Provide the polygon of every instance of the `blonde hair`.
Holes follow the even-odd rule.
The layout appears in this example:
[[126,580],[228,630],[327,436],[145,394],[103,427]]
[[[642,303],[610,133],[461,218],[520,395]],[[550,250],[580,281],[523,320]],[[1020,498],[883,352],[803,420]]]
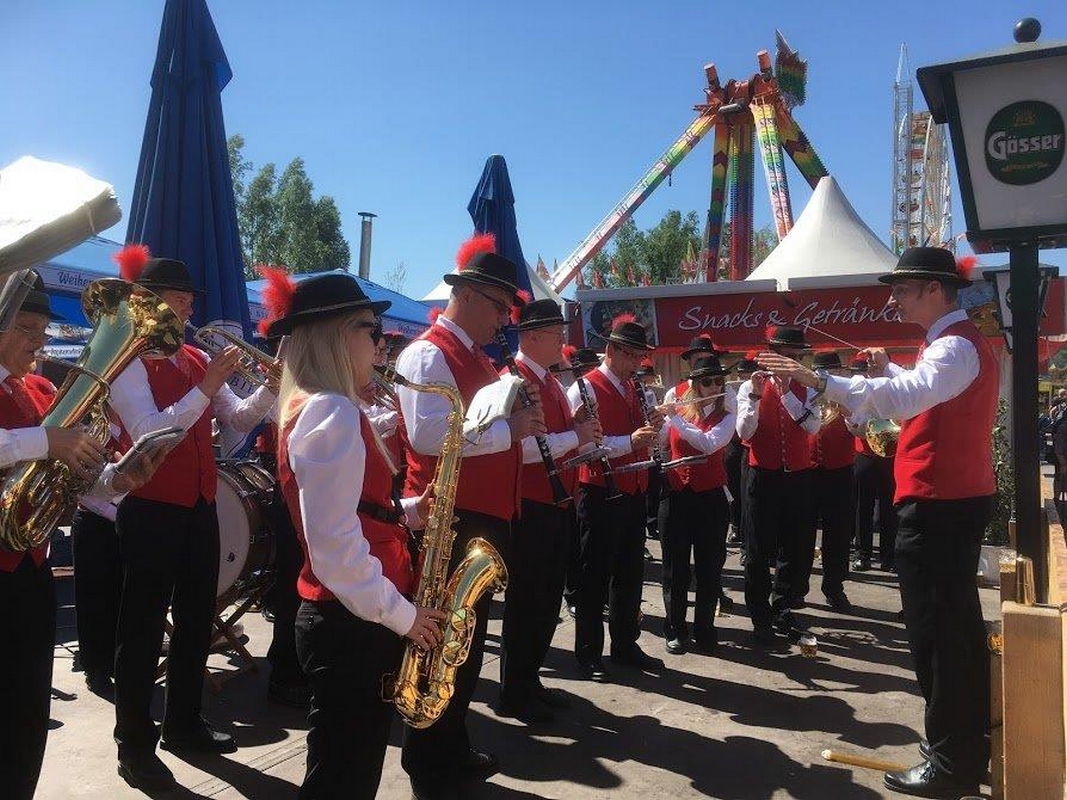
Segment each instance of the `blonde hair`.
[[343,395],[355,402],[358,397],[353,365],[346,338],[342,333],[342,328],[357,315],[346,314],[333,316],[296,327],[285,342],[282,375],[278,397],[280,428],[284,428],[291,419],[297,416],[307,395],[318,392],[331,392]]
[[[693,424],[698,424],[703,417],[705,404],[691,404],[683,406],[679,415],[687,421]],[[678,400],[682,402],[690,402],[701,398],[690,381],[690,386]],[[714,402],[714,406],[717,410],[721,410],[724,406],[724,397],[717,397]]]

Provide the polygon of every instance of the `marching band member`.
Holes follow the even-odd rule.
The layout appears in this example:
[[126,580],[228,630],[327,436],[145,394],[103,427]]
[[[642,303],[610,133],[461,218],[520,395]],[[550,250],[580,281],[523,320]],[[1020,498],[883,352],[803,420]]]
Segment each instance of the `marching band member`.
[[[47,739],[56,627],[56,599],[51,567],[48,561],[48,543],[26,552],[12,552],[0,547],[0,638],[6,650],[0,661],[0,706],[4,714],[4,724],[0,726],[0,783],[7,797],[24,800],[34,797]],[[7,330],[0,335],[0,467],[47,458],[62,461],[80,478],[87,479],[104,463],[106,452],[97,440],[79,428],[40,427],[42,419],[57,392],[48,380],[33,374],[37,351],[47,340],[46,327],[54,318],[42,279],[34,272],[34,288],[27,293]],[[160,462],[144,459],[120,475],[107,467],[91,493],[93,497],[105,502],[143,483]]]
[[896,559],[906,628],[919,684],[925,700],[926,747],[919,746],[923,760],[913,768],[884,775],[885,787],[904,794],[926,797],[953,797],[976,794],[989,759],[990,691],[988,647],[975,579],[984,529],[992,513],[995,484],[990,445],[998,397],[998,368],[991,346],[958,305],[958,289],[969,284],[969,264],[957,264],[951,251],[921,246],[905,250],[893,272],[879,279],[891,285],[890,305],[903,319],[926,329],[925,341],[912,371],[891,364],[883,348],[864,350],[879,377],[840,377],[811,371],[792,360],[773,354],[761,354],[760,366],[812,388],[855,412],[867,411],[874,417],[902,420],[895,462],[897,521]]
[[[810,512],[811,472],[811,443],[808,435],[818,432],[820,416],[813,406],[815,393],[794,382],[775,381],[756,371],[739,389],[737,428],[739,436],[749,444],[749,467],[744,491],[750,525],[745,535],[745,596],[757,644],[772,643],[775,630],[794,638],[800,634],[789,609],[802,606],[802,564],[811,559],[805,532]],[[768,345],[776,352],[797,356],[808,350],[802,329],[772,326],[768,331]],[[769,567],[777,559],[773,588]]]
[[[170,639],[162,735],[165,749],[217,753],[236,750],[233,737],[212,728],[201,716],[203,682],[215,615],[219,562],[219,535],[215,501],[217,475],[210,434],[213,417],[241,432],[252,431],[274,403],[274,395],[264,387],[242,400],[224,383],[236,368],[240,351],[230,346],[212,359],[195,347],[184,345],[173,357],[136,359],[113,381],[111,403],[132,439],[171,426],[184,428],[188,435],[170,451],[159,474],[123,500],[116,519],[123,565],[123,588],[116,636],[115,689],[119,774],[133,787],[151,790],[170,788],[174,776],[154,752],[159,735],[150,710],[168,607],[173,609],[173,632]],[[149,258],[146,247],[131,244],[117,255],[123,277],[156,294],[174,311],[183,326],[191,317],[196,290],[185,263],[168,258]]]
[[[853,609],[844,590],[844,581],[848,574],[849,552],[854,514],[853,467],[855,438],[847,427],[845,414],[839,413],[827,424],[823,424],[817,433],[811,436],[812,458],[812,496],[813,500],[810,535],[813,542],[821,521],[821,547],[823,575],[821,589],[830,608],[842,613],[848,613]],[[826,370],[835,375],[845,374],[839,355],[833,351],[815,354],[812,368]],[[809,579],[812,564],[805,562]]]
[[[379,784],[394,711],[381,699],[381,676],[396,669],[405,637],[426,649],[439,644],[443,612],[414,606],[405,596],[413,590],[413,575],[400,511],[394,507],[392,487],[393,464],[358,402],[358,388],[370,382],[373,366],[375,317],[391,304],[371,302],[351,275],[325,275],[287,286],[285,275],[271,274],[273,308],[268,330],[271,336],[288,335],[279,403],[281,409],[277,464],[280,485],[305,556],[296,586],[302,599],[296,623],[298,653],[312,689],[306,777],[300,791],[300,798],[374,798]],[[421,499],[425,515],[428,494]]]
[[[509,319],[511,306],[523,302],[518,294],[516,265],[496,253],[492,235],[480,235],[464,244],[457,255],[458,270],[443,277],[452,288],[447,308],[436,318],[429,330],[407,347],[397,360],[397,373],[415,384],[444,383],[457,388],[468,406],[478,390],[500,378],[482,349]],[[478,535],[487,539],[506,559],[512,519],[519,510],[522,442],[528,435],[546,432],[540,408],[536,403],[536,386],[527,388],[535,403],[532,407],[512,410],[509,416],[471,434],[464,450],[455,501],[456,521],[451,564],[458,564],[469,540]],[[467,711],[481,668],[488,618],[490,596],[487,592],[475,606],[477,624],[471,639],[468,659],[458,670],[453,697],[443,715],[427,729],[405,728],[402,762],[416,798],[457,797],[462,779],[487,776],[497,770],[497,756],[472,749],[466,722]],[[439,395],[398,387],[408,465],[405,496],[420,496],[432,482],[438,456],[446,435],[451,404]]]
[[[665,611],[664,635],[668,653],[683,654],[689,642],[687,616],[691,551],[696,575],[696,602],[692,640],[700,651],[709,652],[718,642],[714,619],[716,602],[721,594],[722,569],[726,559],[726,537],[729,513],[725,490],[726,477],[723,461],[723,449],[736,433],[736,415],[726,409],[724,396],[713,401],[685,406],[680,413],[669,413],[667,421],[671,460],[696,455],[710,456],[705,463],[681,467],[667,472],[668,490],[660,507],[660,528],[663,550],[662,586]],[[678,399],[682,402],[724,394],[723,384],[725,372],[714,355],[704,354],[693,358],[688,379],[689,388]]]
[[[551,645],[564,586],[571,532],[575,524],[572,501],[557,507],[538,445],[533,436],[522,440],[523,463],[521,513],[514,523],[507,560],[509,576],[503,619],[499,713],[533,723],[548,722],[554,717],[550,708],[563,706],[567,700],[543,686],[538,674]],[[557,462],[579,447],[596,441],[600,425],[582,409],[574,419],[563,388],[548,369],[560,360],[565,322],[559,305],[548,298],[527,303],[513,314],[520,345],[514,361],[526,382],[537,387],[543,409],[550,453]],[[559,479],[571,498],[577,487],[577,470],[559,470]]]
[[[612,661],[618,664],[646,669],[662,668],[662,661],[643,652],[637,643],[640,634],[639,619],[644,568],[645,508],[646,472],[630,472],[613,477],[620,496],[609,499],[605,479],[598,464],[580,466],[577,510],[580,529],[580,572],[575,637],[575,654],[582,679],[604,682],[611,680],[602,660],[604,643],[603,608],[608,601]],[[627,313],[616,317],[607,336],[597,336],[607,342],[603,364],[583,376],[594,402],[613,466],[621,466],[643,459],[649,446],[655,445],[663,417],[654,409],[651,422],[645,421],[631,378],[645,355],[655,347],[647,343],[645,328]],[[567,392],[573,412],[582,406],[577,384]]]

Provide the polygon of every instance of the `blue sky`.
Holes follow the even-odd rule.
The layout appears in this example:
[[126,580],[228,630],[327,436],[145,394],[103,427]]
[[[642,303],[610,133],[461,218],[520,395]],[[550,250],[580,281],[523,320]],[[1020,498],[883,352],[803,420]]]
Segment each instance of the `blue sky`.
[[[400,260],[407,266],[406,293],[421,297],[451,268],[455,249],[472,229],[465,208],[488,154],[502,153],[507,160],[516,196],[521,241],[528,259],[563,260],[694,118],[691,106],[702,99],[703,63],[715,62],[722,80],[753,74],[757,49],[773,49],[776,26],[809,62],[808,102],[794,114],[866,223],[889,240],[892,92],[900,42],[908,42],[912,68],[1011,43],[1012,24],[1026,14],[1042,20],[1044,41],[1067,38],[1067,2],[1038,0],[1023,6],[1009,2],[841,2],[783,3],[601,2],[475,3],[210,0],[211,11],[235,76],[222,96],[228,132],[245,135],[247,156],[258,166],[303,156],[317,192],[336,198],[355,261],[359,238],[358,210],[376,212],[371,277],[379,279]],[[152,0],[5,0],[0,16],[1,165],[27,153],[72,164],[113,183],[125,209],[132,196],[163,2]],[[662,185],[635,217],[641,228],[654,224],[668,208],[705,214],[709,192],[710,136],[675,171],[671,186]],[[794,212],[798,216],[811,192],[789,163]],[[756,224],[771,221],[761,169],[757,168]],[[1062,251],[1042,256],[1049,262],[1067,264]],[[105,235],[123,240],[126,220]],[[964,230],[962,211],[957,204],[956,233]]]

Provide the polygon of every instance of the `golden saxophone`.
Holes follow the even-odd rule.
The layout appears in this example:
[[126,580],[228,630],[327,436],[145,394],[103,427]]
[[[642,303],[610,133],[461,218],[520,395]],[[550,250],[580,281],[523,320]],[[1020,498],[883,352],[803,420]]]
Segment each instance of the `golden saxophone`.
[[396,676],[386,677],[387,693],[406,724],[417,729],[428,728],[442,715],[454,693],[457,670],[467,658],[476,621],[474,606],[486,591],[499,592],[507,586],[507,569],[498,551],[485,539],[476,536],[468,543],[463,560],[449,573],[452,546],[456,535],[452,527],[454,507],[464,440],[464,404],[458,390],[443,384],[416,384],[396,375],[391,368],[376,368],[386,384],[392,382],[415,391],[441,395],[449,401],[448,432],[443,443],[433,479],[434,491],[421,545],[422,567],[414,601],[416,605],[440,610],[446,613],[441,644],[427,652],[408,641]]

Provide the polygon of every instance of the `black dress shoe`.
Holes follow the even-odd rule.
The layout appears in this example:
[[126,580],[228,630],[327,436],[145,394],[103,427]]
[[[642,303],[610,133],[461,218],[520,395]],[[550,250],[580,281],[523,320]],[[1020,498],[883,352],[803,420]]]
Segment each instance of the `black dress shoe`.
[[133,755],[125,754],[119,758],[117,772],[131,787],[148,792],[159,791],[164,791],[175,786],[176,782],[172,772],[159,758],[153,751]]
[[614,663],[626,666],[635,667],[644,670],[655,670],[662,669],[664,665],[662,660],[646,654],[640,647],[635,644],[633,646],[624,651],[612,651],[611,658]]
[[786,604],[789,609],[794,610],[802,610],[805,606],[805,599],[802,597],[793,597],[788,600]]
[[856,558],[852,563],[851,567],[853,571],[862,572],[870,571],[872,568],[871,562],[869,558],[860,556]]
[[274,702],[296,708],[306,708],[310,705],[311,693],[310,687],[305,684],[296,683],[290,684],[277,682],[272,680],[268,685],[268,698]]
[[928,740],[924,739],[921,739],[918,746],[919,752],[923,759],[930,760],[931,750]]
[[596,682],[605,683],[610,682],[610,674],[600,659],[590,661],[579,661],[578,666],[578,670],[582,679]]
[[760,645],[771,645],[775,643],[776,639],[776,633],[774,629],[771,625],[756,625],[753,630],[753,638],[756,643]]
[[555,721],[555,716],[549,708],[534,697],[530,697],[521,701],[511,701],[501,698],[497,704],[496,711],[499,716],[515,718],[528,724],[547,724]]
[[853,606],[843,591],[826,595],[827,604],[833,610],[839,613],[851,613],[853,610]]
[[780,612],[774,617],[773,624],[774,629],[781,635],[785,636],[793,640],[797,640],[805,631],[799,627],[793,614],[788,609]]
[[680,655],[686,653],[686,648],[684,640],[676,637],[666,641],[665,647],[668,653],[675,655]]
[[553,689],[546,687],[542,684],[538,682],[534,695],[538,701],[549,708],[556,709],[565,709],[571,707],[571,702],[567,694],[559,689]]
[[704,654],[710,654],[717,648],[718,642],[718,636],[716,627],[700,628],[696,631],[692,640],[692,645],[697,652]]
[[115,696],[115,688],[113,680],[111,676],[102,672],[94,672],[86,671],[85,678],[86,685],[90,692],[110,702],[114,702]]
[[958,800],[961,796],[977,794],[979,788],[977,784],[968,784],[960,783],[943,775],[927,760],[904,771],[884,773],[883,784],[892,791],[907,795],[926,798]]
[[495,754],[469,749],[466,758],[459,763],[461,771],[469,775],[475,775],[487,777],[495,773],[499,770],[499,760]]
[[163,729],[161,748],[169,751],[178,752],[184,751],[213,754],[231,753],[239,749],[232,735],[215,730],[206,721],[201,720],[199,725],[188,729]]

